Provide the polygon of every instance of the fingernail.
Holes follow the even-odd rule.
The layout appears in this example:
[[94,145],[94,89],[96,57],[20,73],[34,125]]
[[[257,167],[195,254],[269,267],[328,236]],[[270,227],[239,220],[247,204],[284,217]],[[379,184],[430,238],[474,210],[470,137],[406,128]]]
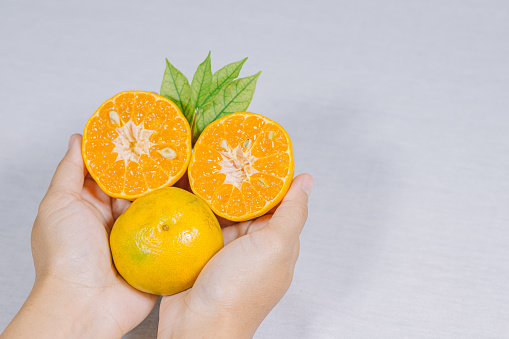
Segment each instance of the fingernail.
[[301,184],[301,188],[310,196],[311,193],[314,185],[314,181],[312,177],[308,175],[302,182]]
[[68,148],[69,149],[70,149],[73,143],[74,139],[74,135],[71,135],[70,139],[69,137]]

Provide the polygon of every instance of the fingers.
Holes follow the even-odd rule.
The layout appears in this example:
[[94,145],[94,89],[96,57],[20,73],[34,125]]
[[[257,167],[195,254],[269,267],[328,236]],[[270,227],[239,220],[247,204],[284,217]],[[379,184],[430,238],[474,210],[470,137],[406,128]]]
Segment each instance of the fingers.
[[48,190],[48,193],[62,192],[63,193],[80,194],[83,187],[84,179],[87,172],[83,162],[83,159],[81,153],[81,147],[82,137],[78,133],[70,137],[68,150],[64,157],[59,164],[55,172]]
[[302,174],[295,178],[290,189],[281,203],[276,209],[274,214],[269,213],[257,219],[247,221],[222,228],[225,246],[229,243],[238,238],[262,229],[272,232],[279,233],[283,239],[297,239],[307,219],[307,206],[308,198],[313,186],[313,178],[308,174]]
[[274,214],[277,209],[281,204],[281,202],[279,203],[268,212],[268,214]]
[[271,217],[270,215],[266,215],[256,219],[243,222],[230,226],[226,227],[222,229],[224,241],[225,246],[234,240],[247,234],[252,233],[266,226],[268,223]]
[[83,199],[92,203],[96,201],[105,204],[109,205],[111,198],[100,188],[92,177],[88,173],[84,180],[83,188],[81,194]]
[[113,219],[115,220],[130,206],[131,202],[127,200],[121,199],[112,199],[112,207]]
[[266,229],[283,237],[283,239],[297,239],[303,228],[307,219],[308,211],[308,199],[314,184],[312,176],[308,174],[303,174],[296,177],[281,204],[276,210],[268,224]]

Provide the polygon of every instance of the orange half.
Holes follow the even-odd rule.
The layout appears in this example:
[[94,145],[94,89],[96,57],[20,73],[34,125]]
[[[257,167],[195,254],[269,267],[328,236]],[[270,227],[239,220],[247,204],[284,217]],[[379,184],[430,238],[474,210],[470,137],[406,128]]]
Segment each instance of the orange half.
[[235,221],[243,221],[263,215],[280,202],[290,187],[294,172],[294,160],[290,137],[281,125],[259,114],[242,112],[230,114],[214,122],[205,128],[194,147],[188,172],[190,185],[193,192],[204,200],[216,214],[224,218]]
[[173,184],[183,176],[190,160],[191,150],[191,132],[188,122],[175,104],[169,100],[152,92],[140,91],[124,91],[107,100],[101,105],[87,122],[83,134],[82,154],[87,170],[104,192],[113,197],[133,200],[156,189]]

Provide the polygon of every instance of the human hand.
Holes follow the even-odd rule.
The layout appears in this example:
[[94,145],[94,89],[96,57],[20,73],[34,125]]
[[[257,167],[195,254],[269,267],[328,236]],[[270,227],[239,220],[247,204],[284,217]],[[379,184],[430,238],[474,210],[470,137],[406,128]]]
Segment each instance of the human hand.
[[[220,337],[237,338],[252,337],[261,322],[287,291],[292,280],[294,268],[299,252],[299,235],[307,218],[307,202],[314,182],[310,175],[304,174],[296,177],[281,204],[275,211],[256,219],[236,224],[223,228],[225,246],[206,265],[192,288],[175,295],[163,297],[161,302],[160,309],[158,336],[162,338],[182,337],[189,338],[213,338]],[[180,187],[186,187],[185,183],[180,183]]]
[[126,283],[116,271],[111,260],[108,237],[115,220],[129,205],[128,201],[111,198],[102,191],[92,178],[88,175],[81,156],[81,135],[75,135],[70,138],[68,151],[56,170],[47,193],[41,203],[32,231],[32,248],[36,277],[33,289],[24,305],[2,336],[19,338],[30,337],[70,337],[119,338],[139,324],[151,311],[157,300],[157,296],[146,294],[136,290]]

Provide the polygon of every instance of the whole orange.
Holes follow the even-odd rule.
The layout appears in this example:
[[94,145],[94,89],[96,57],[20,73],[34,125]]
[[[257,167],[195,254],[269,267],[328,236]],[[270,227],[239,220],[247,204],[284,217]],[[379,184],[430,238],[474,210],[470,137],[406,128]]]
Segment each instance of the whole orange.
[[113,261],[120,275],[132,286],[141,291],[159,295],[168,295],[177,293],[192,287],[202,269],[211,257],[225,245],[220,226],[214,214],[204,201],[187,191],[174,187],[167,187],[152,192],[134,201],[124,213],[118,218],[113,227],[110,237],[110,243]]

